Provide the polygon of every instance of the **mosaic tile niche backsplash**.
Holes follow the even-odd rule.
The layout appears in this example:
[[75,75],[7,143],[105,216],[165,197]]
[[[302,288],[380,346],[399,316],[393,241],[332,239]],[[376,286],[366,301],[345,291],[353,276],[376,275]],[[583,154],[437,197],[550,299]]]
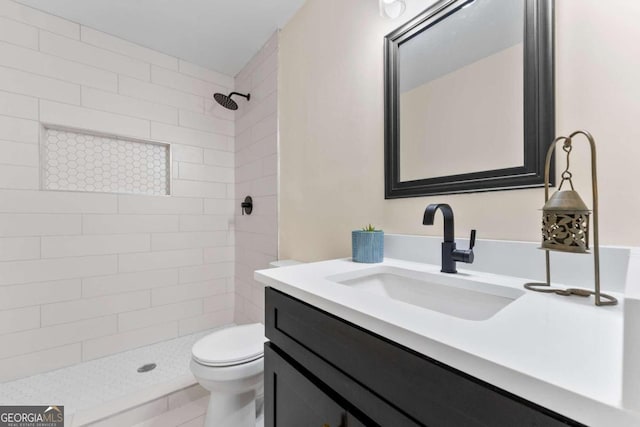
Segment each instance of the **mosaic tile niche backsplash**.
[[46,128],[43,148],[43,189],[54,190],[152,195],[170,195],[170,153],[168,145],[110,136],[99,135],[76,131]]

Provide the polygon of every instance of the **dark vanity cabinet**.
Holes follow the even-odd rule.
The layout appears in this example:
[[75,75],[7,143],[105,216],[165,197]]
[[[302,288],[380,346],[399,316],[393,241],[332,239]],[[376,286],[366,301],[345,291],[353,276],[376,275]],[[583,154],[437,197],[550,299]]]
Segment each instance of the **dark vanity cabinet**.
[[267,344],[265,351],[265,357],[269,360],[268,367],[268,388],[270,392],[268,400],[270,412],[268,425],[289,426],[309,426],[352,427],[364,425],[339,403],[340,398],[332,395],[332,391],[326,387],[317,385],[317,379],[300,367],[296,367],[286,360],[272,344]]
[[508,427],[543,426],[579,426],[583,424],[578,423],[452,368],[271,288],[266,288],[266,336],[271,341],[265,344],[265,427],[272,427],[435,426],[461,427],[466,426]]

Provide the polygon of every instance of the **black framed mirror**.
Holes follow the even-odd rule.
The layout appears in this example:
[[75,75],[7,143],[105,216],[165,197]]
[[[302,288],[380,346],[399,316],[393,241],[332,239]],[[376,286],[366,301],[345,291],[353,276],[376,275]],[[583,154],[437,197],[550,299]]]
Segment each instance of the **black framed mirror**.
[[385,199],[537,187],[544,185],[544,162],[546,151],[555,134],[554,57],[553,0],[441,0],[385,37]]

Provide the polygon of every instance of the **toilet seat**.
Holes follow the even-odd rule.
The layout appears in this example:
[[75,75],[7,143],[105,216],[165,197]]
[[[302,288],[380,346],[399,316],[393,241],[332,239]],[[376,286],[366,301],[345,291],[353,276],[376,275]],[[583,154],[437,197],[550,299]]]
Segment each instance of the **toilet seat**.
[[201,339],[195,343],[192,349],[192,356],[194,361],[201,365],[209,367],[230,367],[250,363],[262,358],[264,353],[264,343],[266,339],[264,336],[264,325],[257,323],[247,325],[235,326],[223,329],[212,333]]
[[262,358],[264,354],[261,354],[254,357],[240,360],[233,362],[219,362],[202,360],[202,359],[194,357],[194,361],[204,366],[217,368],[230,367],[246,364]]

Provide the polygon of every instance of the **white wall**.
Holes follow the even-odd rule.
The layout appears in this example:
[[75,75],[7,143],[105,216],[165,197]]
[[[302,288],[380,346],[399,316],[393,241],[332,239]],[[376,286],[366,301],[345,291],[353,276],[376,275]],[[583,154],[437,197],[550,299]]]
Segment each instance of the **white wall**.
[[[470,228],[478,228],[478,239],[539,241],[540,237],[540,210],[544,197],[542,189],[384,200],[383,36],[434,2],[430,0],[412,0],[403,19],[388,22],[378,16],[375,1],[308,0],[282,31],[280,39],[280,90],[280,256],[308,261],[350,255],[350,231],[371,223],[393,233],[442,236],[441,219],[432,227],[423,227],[421,219],[426,205],[435,202],[451,203],[456,215],[456,235],[467,238]],[[640,230],[636,220],[640,205],[634,186],[640,179],[637,161],[640,156],[640,128],[637,123],[640,112],[640,86],[636,83],[640,70],[640,30],[640,2],[633,0],[558,0],[556,4],[556,72],[557,134],[565,135],[576,129],[589,129],[596,138],[598,153],[601,243],[613,245],[640,245]],[[587,145],[578,140],[572,158],[576,186],[588,204],[590,192]]]
[[[277,193],[277,170],[278,166],[277,153],[278,129],[277,101],[278,97],[278,33],[275,33],[236,77],[236,90],[242,93],[251,93],[251,102],[242,102],[236,116],[237,123],[236,154],[236,214],[235,218],[236,230],[236,266],[235,270],[236,296],[236,323],[257,322],[264,322],[264,286],[253,280],[253,272],[258,269],[268,268],[268,263],[277,259],[278,242]],[[240,204],[248,194],[253,197],[254,209],[251,215],[241,216]]]
[[[0,343],[0,381],[29,375],[232,322],[234,302],[234,252],[232,230],[234,207],[234,114],[213,104],[212,93],[232,90],[234,79],[7,0],[0,0]],[[173,196],[167,197],[39,191],[39,141],[42,122],[172,143],[173,155]]]

